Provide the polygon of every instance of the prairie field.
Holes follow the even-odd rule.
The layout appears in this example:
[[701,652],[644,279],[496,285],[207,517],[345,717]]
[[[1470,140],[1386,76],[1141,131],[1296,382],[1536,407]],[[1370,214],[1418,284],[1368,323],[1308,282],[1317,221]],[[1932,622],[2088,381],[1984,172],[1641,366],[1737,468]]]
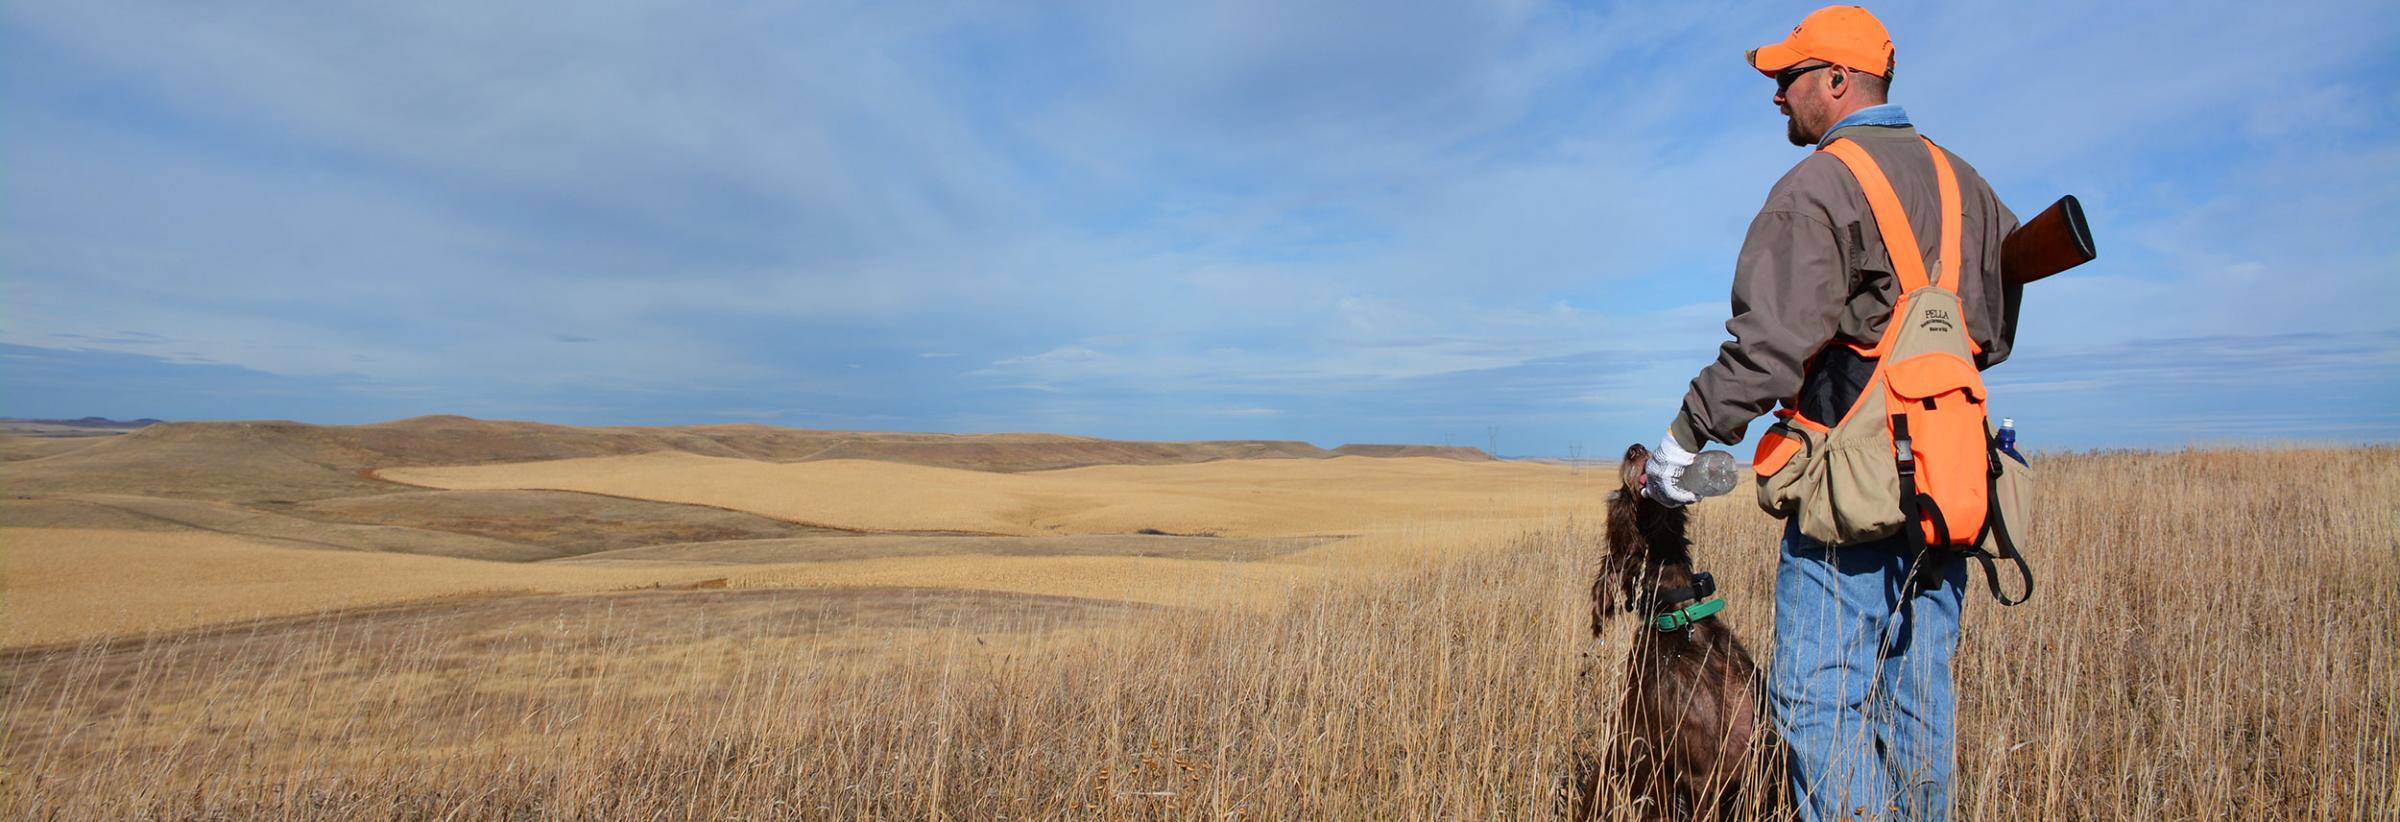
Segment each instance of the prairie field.
[[[937,440],[780,445],[761,433],[706,431],[703,445],[629,454],[616,439],[577,451],[550,439],[516,461],[393,459],[380,431],[325,430],[307,434],[334,444],[215,485],[155,473],[112,487],[106,473],[144,464],[136,439],[0,463],[14,499],[0,506],[0,804],[12,818],[431,818],[1480,819],[1569,818],[1569,794],[1611,738],[1633,620],[1593,637],[1588,594],[1612,470],[1348,450],[1300,457],[1071,443],[1081,456],[1019,463],[987,441],[958,454]],[[1996,607],[1975,571],[1959,658],[1958,819],[2362,819],[2400,816],[2400,449],[2376,448],[2042,454],[2035,516],[2020,531],[2041,585],[2028,605]],[[1777,525],[1742,498],[1699,505],[1694,548],[1730,603],[1721,618],[1767,654]],[[1598,819],[1645,818],[1604,773]],[[151,436],[184,460],[218,432]]]

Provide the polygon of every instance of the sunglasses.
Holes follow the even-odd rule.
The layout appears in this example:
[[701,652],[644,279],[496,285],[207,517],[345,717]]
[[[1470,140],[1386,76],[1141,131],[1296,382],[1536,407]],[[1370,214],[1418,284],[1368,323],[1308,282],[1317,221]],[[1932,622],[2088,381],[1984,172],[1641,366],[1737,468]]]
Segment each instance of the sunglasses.
[[1820,69],[1831,68],[1834,64],[1827,63],[1807,66],[1788,68],[1774,75],[1779,95],[1788,92],[1788,88],[1800,77],[1806,74]]

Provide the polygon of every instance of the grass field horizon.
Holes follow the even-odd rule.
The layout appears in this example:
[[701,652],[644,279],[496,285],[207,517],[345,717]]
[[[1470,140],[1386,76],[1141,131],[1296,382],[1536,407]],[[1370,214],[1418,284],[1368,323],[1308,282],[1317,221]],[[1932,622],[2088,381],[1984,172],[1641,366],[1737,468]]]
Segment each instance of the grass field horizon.
[[[1516,818],[1561,816],[1561,789],[1611,736],[1627,632],[1591,638],[1586,591],[1597,555],[1599,507],[1615,472],[1414,449],[1117,443],[1040,435],[835,437],[755,426],[604,430],[426,417],[342,430],[282,423],[207,424],[0,450],[0,667],[6,808],[28,818],[619,818]],[[2025,539],[2043,586],[2030,605],[1998,609],[1973,585],[1960,661],[1960,818],[2363,818],[2400,812],[2400,505],[2400,449],[2378,446],[2039,454],[2040,499]],[[1700,505],[1696,549],[1728,591],[1725,618],[1759,651],[1769,647],[1774,523],[1741,498]],[[1620,801],[1603,818],[1641,818]]]

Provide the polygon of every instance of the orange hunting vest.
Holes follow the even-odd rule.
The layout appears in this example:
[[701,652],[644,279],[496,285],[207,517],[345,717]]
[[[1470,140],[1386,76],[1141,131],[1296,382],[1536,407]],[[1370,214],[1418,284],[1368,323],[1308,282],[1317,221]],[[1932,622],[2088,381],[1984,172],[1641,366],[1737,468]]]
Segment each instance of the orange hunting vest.
[[1929,140],[1925,141],[1937,178],[1940,236],[1933,267],[1913,251],[1921,247],[1889,179],[1861,146],[1845,138],[1820,149],[1841,160],[1859,182],[1891,258],[1900,293],[1881,337],[1873,346],[1850,346],[1876,363],[1864,389],[1842,417],[1827,424],[1798,414],[1789,400],[1759,445],[1753,464],[1760,478],[1760,504],[1773,515],[1798,518],[1801,532],[1831,546],[1904,534],[1914,546],[1984,558],[1988,572],[1991,554],[1981,547],[1996,540],[2002,553],[2024,565],[2007,534],[2001,508],[2012,507],[2025,477],[2022,468],[1998,454],[1986,405],[1988,393],[1973,359],[1981,350],[1968,333],[1959,286],[1963,211],[1957,178],[1946,154]]

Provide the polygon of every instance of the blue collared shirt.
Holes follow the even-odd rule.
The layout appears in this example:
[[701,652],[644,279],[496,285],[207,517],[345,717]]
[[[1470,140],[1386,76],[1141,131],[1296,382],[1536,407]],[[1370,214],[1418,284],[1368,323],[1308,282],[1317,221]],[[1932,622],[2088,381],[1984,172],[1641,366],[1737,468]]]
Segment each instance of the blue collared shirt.
[[1843,118],[1826,131],[1820,141],[1820,146],[1826,144],[1834,133],[1845,127],[1860,125],[1885,126],[1907,126],[1912,125],[1906,113],[1899,105],[1886,103],[1867,107],[1855,111]]

